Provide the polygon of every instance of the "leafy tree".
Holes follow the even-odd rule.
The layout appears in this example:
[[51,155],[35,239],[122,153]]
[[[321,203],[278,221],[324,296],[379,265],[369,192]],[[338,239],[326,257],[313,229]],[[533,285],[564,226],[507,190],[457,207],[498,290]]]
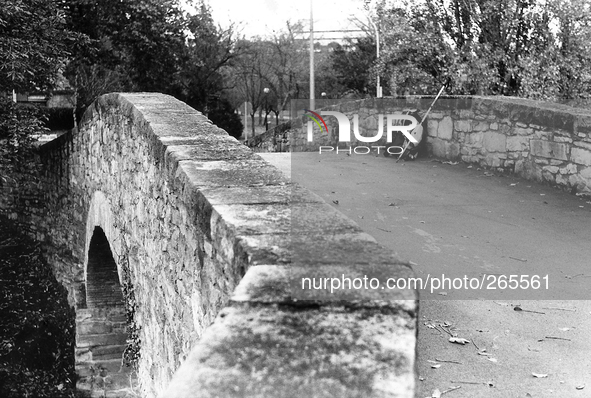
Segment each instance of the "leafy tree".
[[9,172],[20,166],[27,167],[34,134],[38,134],[44,131],[41,115],[36,109],[29,107],[18,107],[5,95],[12,91],[24,92],[51,89],[57,81],[59,70],[63,67],[70,45],[79,37],[66,29],[64,19],[57,0],[15,0],[10,2],[4,2],[0,10],[0,167],[5,172]]
[[588,66],[591,59],[588,47],[591,12],[581,12],[591,10],[589,0],[578,0],[571,2],[556,0],[541,2],[534,0],[426,0],[411,4],[393,6],[382,0],[374,9],[384,33],[383,53],[376,70],[389,78],[392,92],[432,92],[443,83],[447,84],[449,93],[515,95],[556,100],[586,95],[591,77]]
[[205,3],[201,2],[195,14],[188,17],[187,24],[188,34],[182,68],[178,76],[180,89],[179,96],[190,105],[202,111],[206,111],[209,96],[218,96],[226,86],[222,72],[225,67],[236,57],[239,52],[236,48],[233,36],[233,27],[223,29],[215,25],[209,8]]
[[54,85],[59,71],[63,66],[70,46],[75,40],[76,36],[66,29],[63,15],[58,6],[58,2],[54,0],[13,0],[4,2],[0,8],[0,87],[4,90],[23,92],[48,89]]
[[353,40],[344,45],[337,45],[330,57],[330,65],[329,69],[334,77],[333,83],[329,90],[332,91],[331,96],[339,96],[347,92],[354,92],[361,95],[365,95],[374,90],[375,95],[375,85],[371,74],[372,68],[376,60],[376,43],[373,37],[369,36]]
[[117,90],[130,91],[155,91],[173,94],[177,93],[177,77],[181,67],[184,54],[186,23],[178,0],[104,0],[100,2],[84,0],[64,0],[63,6],[66,11],[68,25],[70,29],[88,36],[91,42],[73,47],[73,56],[68,67],[68,77],[78,93],[79,107],[83,108],[87,106],[98,96],[106,92]]

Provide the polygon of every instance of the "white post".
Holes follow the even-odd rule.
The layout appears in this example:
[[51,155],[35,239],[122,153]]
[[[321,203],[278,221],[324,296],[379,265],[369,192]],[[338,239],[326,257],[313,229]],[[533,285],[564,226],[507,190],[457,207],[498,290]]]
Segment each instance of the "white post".
[[245,131],[244,129],[245,141],[246,141],[248,137],[248,111],[247,106],[248,102],[246,101],[245,102],[244,109],[245,109],[244,118],[245,122],[244,125]]
[[[377,61],[379,64],[380,52],[380,46],[379,31],[377,27],[371,18],[371,16],[368,17],[368,18],[373,27],[375,31],[376,37],[376,49]],[[380,83],[380,79],[379,72],[377,78],[376,97],[378,98],[382,98],[382,92]]]
[[310,106],[310,110],[315,110],[315,96],[314,91],[315,93],[314,74],[314,51],[313,28],[313,0],[310,0]]

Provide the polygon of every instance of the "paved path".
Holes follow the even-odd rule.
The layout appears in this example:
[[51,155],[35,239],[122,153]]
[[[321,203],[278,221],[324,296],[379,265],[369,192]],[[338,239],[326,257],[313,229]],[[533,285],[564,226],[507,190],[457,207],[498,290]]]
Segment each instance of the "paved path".
[[[444,398],[481,397],[591,397],[591,300],[591,204],[584,199],[532,182],[509,176],[499,176],[463,164],[453,165],[427,160],[395,163],[395,159],[365,155],[297,153],[290,158],[284,154],[264,154],[266,158],[291,174],[292,178],[323,197],[402,258],[412,261],[417,276],[448,274],[480,277],[484,275],[549,275],[550,290],[512,292],[464,291],[450,289],[422,293],[419,327],[418,366],[419,380],[417,398],[430,397],[435,389],[442,391],[461,386],[444,394]],[[448,331],[470,340],[470,344],[462,345],[450,343]],[[515,311],[516,306],[521,309],[541,312]],[[531,373],[548,376],[538,378]]]

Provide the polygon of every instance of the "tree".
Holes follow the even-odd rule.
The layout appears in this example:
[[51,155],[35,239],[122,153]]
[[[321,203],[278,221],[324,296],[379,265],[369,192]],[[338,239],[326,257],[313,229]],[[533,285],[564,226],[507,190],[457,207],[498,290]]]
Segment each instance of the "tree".
[[[233,27],[223,29],[215,25],[209,7],[201,1],[197,13],[188,17],[187,25],[188,33],[182,67],[178,77],[180,90],[179,96],[190,105],[202,111],[206,111],[209,96],[219,96],[227,86],[224,81],[223,70],[241,51],[235,47]],[[220,109],[226,109],[224,104]]]
[[4,2],[0,8],[0,86],[4,90],[15,90],[21,92],[36,90],[43,90],[53,87],[59,71],[63,67],[70,46],[78,37],[66,29],[63,13],[58,6],[58,2],[54,0],[14,0],[8,2]]
[[587,44],[589,40],[590,12],[589,0],[566,2],[559,0],[538,1],[534,0],[428,0],[404,6],[393,6],[382,0],[374,10],[385,33],[381,61],[377,70],[389,77],[392,91],[418,93],[435,91],[437,86],[446,83],[448,93],[517,95],[556,100],[584,95],[588,91],[590,78],[589,67],[591,57]]
[[372,68],[376,60],[376,48],[375,39],[370,36],[350,40],[346,45],[337,45],[330,57],[330,66],[327,72],[334,76],[334,82],[332,88],[332,96],[339,96],[347,92],[353,92],[362,96],[368,94],[376,86],[371,84],[373,80],[371,74]]
[[10,2],[4,2],[0,10],[0,166],[6,173],[16,168],[29,166],[29,157],[34,135],[45,131],[40,112],[32,107],[18,107],[5,96],[9,91],[26,92],[52,89],[58,78],[58,73],[65,63],[69,47],[79,36],[66,29],[63,15],[56,0],[15,0]]
[[73,47],[73,56],[69,64],[67,74],[78,95],[78,107],[85,108],[99,95],[113,90],[136,91],[155,91],[173,94],[179,93],[177,79],[181,68],[184,54],[186,23],[178,0],[105,0],[98,2],[83,0],[64,0],[63,5],[66,12],[68,27],[90,38],[90,42]]

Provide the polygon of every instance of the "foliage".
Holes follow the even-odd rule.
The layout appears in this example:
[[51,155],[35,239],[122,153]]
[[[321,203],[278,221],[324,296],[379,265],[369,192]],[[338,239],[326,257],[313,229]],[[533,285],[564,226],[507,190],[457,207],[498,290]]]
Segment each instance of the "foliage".
[[359,39],[351,40],[346,45],[338,45],[331,54],[329,72],[333,79],[326,81],[325,86],[327,93],[330,97],[338,97],[347,92],[354,92],[360,95],[365,95],[372,91],[375,96],[375,85],[371,73],[372,66],[376,61],[376,46],[374,37],[364,37]]
[[41,257],[39,249],[27,238],[23,236],[3,217],[0,221],[0,397],[74,397],[74,310],[68,305],[65,290],[56,280],[50,268]]
[[222,99],[215,102],[214,106],[209,111],[207,116],[214,124],[223,129],[230,135],[237,139],[241,137],[244,127],[239,115],[235,113],[230,103],[226,99]]
[[86,107],[98,96],[106,92],[115,90],[134,91],[156,91],[174,94],[175,88],[175,78],[180,69],[181,58],[184,47],[184,30],[186,26],[178,0],[106,0],[99,2],[83,0],[64,0],[64,7],[69,28],[88,37],[90,41],[74,47],[71,61],[68,66],[67,75],[79,94],[79,107]]
[[223,30],[215,25],[211,15],[211,11],[205,4],[201,3],[196,14],[188,16],[187,20],[188,36],[186,41],[184,63],[178,77],[180,88],[179,97],[198,110],[205,111],[210,98],[218,96],[225,87],[222,71],[224,67],[228,65],[236,55],[232,27]]
[[444,83],[448,86],[447,92],[460,94],[513,95],[541,99],[557,100],[575,98],[588,95],[591,84],[591,51],[587,44],[591,36],[591,2],[584,0],[569,2],[554,0],[543,2],[532,0],[467,0],[461,1],[433,0],[393,5],[383,0],[376,6],[375,13],[379,17],[384,39],[382,57],[375,70],[390,81],[391,92],[399,94],[433,92]]
[[16,0],[4,3],[0,9],[0,166],[4,177],[16,168],[28,166],[34,135],[45,131],[42,114],[33,107],[18,107],[6,98],[5,93],[13,90],[21,92],[49,89],[55,84],[59,70],[63,67],[69,46],[78,36],[66,29],[63,14],[59,9],[57,1],[37,0]]
[[57,73],[63,66],[70,45],[79,37],[66,29],[63,15],[58,6],[58,2],[54,0],[12,0],[2,2],[0,9],[0,87],[4,91],[13,89],[20,92],[51,88],[56,81]]
[[34,135],[42,133],[47,131],[42,114],[38,108],[31,106],[18,106],[11,101],[5,98],[0,98],[0,166],[3,176],[0,176],[0,185],[5,176],[9,176],[13,171],[26,169],[29,167],[34,168],[35,164],[31,163],[34,139]]

